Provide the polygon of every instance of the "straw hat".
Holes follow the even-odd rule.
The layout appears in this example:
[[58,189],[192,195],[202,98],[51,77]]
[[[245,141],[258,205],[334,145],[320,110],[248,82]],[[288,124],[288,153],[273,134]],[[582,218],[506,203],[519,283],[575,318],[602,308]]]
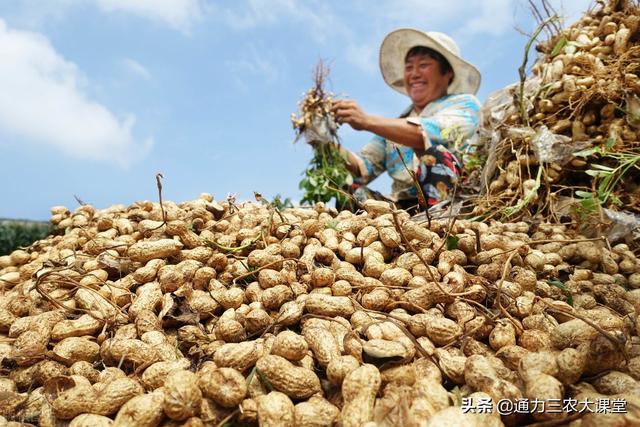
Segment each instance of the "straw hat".
[[407,95],[404,82],[404,63],[406,55],[411,48],[418,46],[424,46],[432,49],[443,55],[450,64],[454,72],[454,77],[448,88],[448,93],[468,93],[475,94],[480,86],[481,76],[477,68],[460,57],[460,49],[453,39],[441,32],[423,32],[415,29],[403,28],[394,31],[387,35],[383,41],[380,50],[380,67],[385,82],[400,93]]

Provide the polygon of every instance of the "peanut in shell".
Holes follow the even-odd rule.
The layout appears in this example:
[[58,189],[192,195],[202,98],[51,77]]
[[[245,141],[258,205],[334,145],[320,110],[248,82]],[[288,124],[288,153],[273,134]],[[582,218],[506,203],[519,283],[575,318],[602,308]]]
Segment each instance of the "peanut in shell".
[[69,424],[69,427],[111,427],[115,421],[105,416],[93,414],[80,414],[73,419]]
[[85,385],[81,386],[76,386],[70,389],[66,390],[59,394],[51,404],[55,417],[64,420],[70,420],[83,413],[90,412],[93,406],[98,399],[98,395],[94,389],[89,385]]
[[127,253],[128,257],[133,261],[146,262],[155,259],[165,259],[178,254],[183,247],[183,244],[173,239],[159,239],[161,240],[149,241],[141,241],[134,244],[128,248]]
[[366,364],[348,374],[344,380],[342,386],[342,396],[344,400],[344,405],[341,412],[341,418],[342,422],[345,427],[358,427],[367,422],[373,420],[375,398],[381,383],[381,374],[374,365]]
[[337,420],[340,414],[340,410],[335,406],[322,397],[316,396],[312,396],[309,400],[296,404],[294,410],[295,425],[298,427],[320,427],[333,425]]
[[322,315],[332,317],[340,316],[345,318],[351,316],[355,310],[352,302],[348,297],[323,295],[319,294],[309,294],[308,298],[305,301],[305,310],[309,313]]
[[219,405],[226,408],[232,408],[238,405],[244,400],[247,393],[247,384],[243,375],[235,369],[229,368],[220,368],[208,370],[199,375],[198,384],[204,396],[209,398]]
[[313,353],[315,358],[324,369],[334,358],[340,357],[340,348],[336,339],[330,330],[317,327],[310,327],[305,324],[302,332],[305,340],[309,348]]
[[341,385],[345,377],[360,366],[360,361],[351,355],[342,355],[331,360],[326,367],[326,372],[327,378],[332,385]]
[[64,319],[54,325],[51,334],[51,339],[55,341],[59,341],[69,337],[79,337],[87,335],[93,335],[99,331],[102,327],[102,322],[87,314],[84,314],[77,319],[73,320]]
[[307,353],[309,347],[305,338],[292,331],[286,330],[279,333],[276,337],[270,353],[281,356],[292,362],[301,360]]
[[131,378],[125,377],[116,379],[104,385],[98,392],[98,397],[93,403],[90,408],[90,412],[99,415],[110,416],[116,413],[122,405],[135,396],[145,392],[139,382]]
[[273,287],[265,290],[261,293],[261,301],[266,310],[278,310],[285,302],[290,301],[295,297],[289,286],[283,285],[277,285]]
[[202,393],[198,385],[198,378],[193,372],[187,371],[175,371],[168,376],[164,385],[164,396],[163,409],[165,414],[170,418],[177,421],[182,421],[199,414],[202,397]]
[[164,398],[164,393],[161,389],[151,393],[143,394],[133,397],[120,408],[115,418],[114,425],[121,427],[155,427],[160,423],[164,416],[163,408]]
[[284,358],[276,355],[267,355],[260,358],[256,364],[257,369],[269,382],[273,388],[284,393],[288,396],[294,399],[305,399],[316,393],[321,391],[319,379],[315,373],[308,369],[296,366]]
[[255,341],[247,341],[239,343],[229,343],[225,344],[216,351],[213,359],[217,366],[222,367],[227,367],[236,369],[241,372],[243,372],[250,368],[255,364],[259,357],[257,346]]
[[70,366],[75,362],[80,361],[93,362],[98,358],[100,351],[100,346],[96,343],[85,338],[75,337],[72,336],[64,339],[55,345],[50,355],[57,360]]
[[141,340],[129,338],[123,339],[107,339],[102,345],[100,349],[100,355],[105,362],[116,364],[123,362],[128,363],[136,367],[148,365],[161,359],[154,348]]
[[273,391],[268,394],[257,398],[257,413],[259,425],[266,427],[292,427],[295,425],[294,414],[294,406],[292,400],[285,394],[277,391]]

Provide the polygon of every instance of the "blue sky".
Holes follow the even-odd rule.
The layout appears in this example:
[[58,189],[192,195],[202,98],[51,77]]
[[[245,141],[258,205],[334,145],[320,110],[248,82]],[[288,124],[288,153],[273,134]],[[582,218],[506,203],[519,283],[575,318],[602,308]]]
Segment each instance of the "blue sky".
[[[478,95],[482,102],[488,94],[516,80],[526,39],[515,28],[530,32],[536,26],[524,0],[424,0],[346,1],[248,0],[226,1],[200,0],[2,0],[0,8],[0,217],[48,219],[51,205],[77,206],[74,195],[99,208],[142,200],[156,200],[155,173],[164,173],[164,198],[178,202],[195,198],[202,192],[211,192],[218,200],[235,193],[239,200],[252,199],[254,189],[269,198],[278,193],[297,201],[302,196],[297,185],[312,153],[308,145],[291,143],[294,137],[289,118],[305,90],[311,86],[312,68],[320,57],[331,62],[330,90],[357,100],[367,112],[395,117],[407,104],[407,99],[386,86],[379,73],[377,55],[383,36],[395,28],[408,27],[446,32],[456,39],[465,57],[480,69],[484,78]],[[551,1],[572,23],[591,3],[586,0]],[[368,141],[371,135],[342,127],[340,133],[347,148],[356,150]],[[389,179],[381,178],[373,186],[386,193]]]

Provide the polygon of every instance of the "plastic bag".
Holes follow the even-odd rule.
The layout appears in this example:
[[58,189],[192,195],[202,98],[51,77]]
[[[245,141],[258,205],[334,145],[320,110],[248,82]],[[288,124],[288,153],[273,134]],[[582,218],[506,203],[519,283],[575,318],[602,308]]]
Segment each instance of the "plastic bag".
[[584,141],[580,141],[572,142],[571,138],[563,135],[559,135],[552,132],[543,124],[536,132],[531,141],[531,146],[537,159],[541,163],[556,163],[563,165],[570,161],[574,153],[587,148],[590,144]]
[[488,95],[487,99],[482,109],[482,115],[484,120],[490,123],[489,130],[493,129],[504,122],[507,117],[515,112],[516,112],[513,95],[513,91],[516,84],[512,84],[504,88],[496,91]]
[[619,211],[613,211],[609,209],[602,209],[605,215],[612,223],[606,232],[606,237],[612,242],[618,241],[626,238],[630,236],[633,240],[640,239],[640,216],[629,212]]
[[[615,211],[604,208],[602,210],[605,220],[604,222],[597,220],[595,224],[592,219],[582,224],[585,228],[583,234],[587,237],[595,237],[604,235],[609,241],[613,243],[630,238],[633,240],[640,240],[640,216],[626,211]],[[577,211],[580,207],[581,201],[573,197],[561,196],[557,196],[550,199],[555,215],[571,217],[575,216]]]
[[640,129],[640,97],[634,94],[632,94],[627,96],[626,101],[626,120],[628,124],[636,129]]
[[312,120],[311,126],[304,129],[302,136],[307,144],[313,144],[321,142],[334,142],[337,138],[337,125],[331,116],[319,116],[315,115]]
[[[483,195],[495,173],[498,156],[497,152],[499,144],[507,138],[518,137],[523,140],[525,136],[531,137],[534,133],[533,129],[522,127],[516,128],[503,125],[512,114],[519,114],[519,105],[517,101],[519,96],[520,82],[515,82],[504,88],[491,93],[488,97],[482,109],[482,125],[478,131],[480,140],[478,146],[489,146],[486,150],[487,158],[480,177],[480,190]],[[526,79],[524,89],[525,106],[529,111],[534,107],[530,100],[532,95],[537,91],[542,81],[538,76]]]
[[[482,114],[484,119],[489,121],[490,124],[489,129],[494,129],[498,126],[503,124],[506,119],[513,114],[519,114],[520,110],[519,100],[520,82],[515,82],[502,89],[495,91],[489,95],[482,109]],[[534,108],[531,98],[538,90],[541,84],[541,80],[537,75],[526,80],[524,84],[524,90],[525,108],[529,111]]]

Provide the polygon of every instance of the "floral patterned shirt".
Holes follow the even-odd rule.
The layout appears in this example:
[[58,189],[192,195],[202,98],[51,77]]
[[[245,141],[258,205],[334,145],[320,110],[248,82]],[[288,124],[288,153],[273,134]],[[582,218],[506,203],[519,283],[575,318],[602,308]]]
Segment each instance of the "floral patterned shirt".
[[[434,146],[440,150],[447,150],[455,155],[464,152],[473,136],[479,124],[481,104],[475,96],[468,94],[450,94],[428,104],[419,114],[414,113],[411,105],[400,117],[406,117],[408,122],[421,126],[426,150]],[[355,181],[363,185],[370,182],[385,171],[389,174],[393,181],[390,199],[395,200],[413,199],[417,197],[417,191],[410,175],[403,164],[403,159],[407,166],[415,172],[420,165],[422,152],[417,152],[413,149],[393,142],[376,135],[370,143],[364,146],[358,156],[362,161],[361,172],[362,176]],[[403,157],[398,156],[397,146]]]

